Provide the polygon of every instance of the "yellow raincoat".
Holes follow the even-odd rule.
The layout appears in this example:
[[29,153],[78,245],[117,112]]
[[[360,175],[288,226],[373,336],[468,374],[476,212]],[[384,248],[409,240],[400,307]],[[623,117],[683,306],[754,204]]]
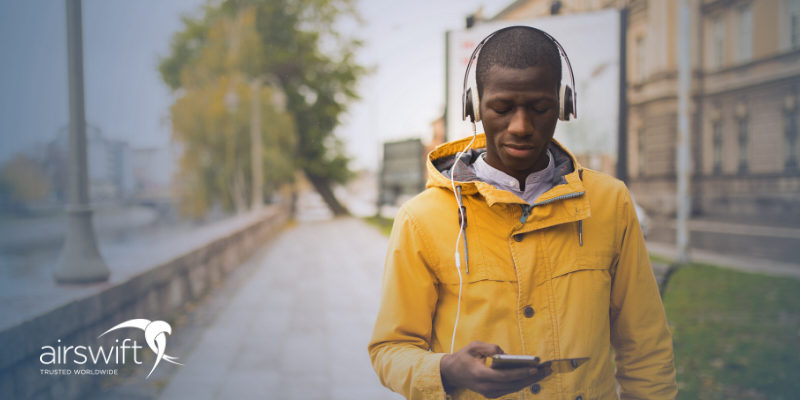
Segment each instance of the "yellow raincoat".
[[[467,262],[463,246],[459,249],[464,282],[455,351],[476,340],[498,345],[508,354],[538,355],[543,360],[590,357],[589,361],[572,373],[550,375],[531,388],[501,397],[505,399],[617,399],[616,378],[622,399],[673,399],[677,393],[671,336],[631,197],[625,185],[612,177],[580,167],[573,155],[554,140],[549,148],[556,159],[556,186],[538,198],[531,208],[514,194],[475,180],[465,168],[456,171],[456,185],[460,185],[467,214]],[[450,350],[460,283],[455,261],[455,246],[459,231],[457,204],[447,176],[455,154],[465,148],[469,138],[440,146],[429,155],[427,190],[402,206],[395,219],[385,266],[380,308],[368,351],[382,384],[410,399],[446,399],[439,368],[441,358]],[[458,388],[451,397],[459,399],[484,399],[482,395]],[[479,135],[474,147],[483,151],[486,137]],[[612,363],[612,348],[615,355],[616,372]]]

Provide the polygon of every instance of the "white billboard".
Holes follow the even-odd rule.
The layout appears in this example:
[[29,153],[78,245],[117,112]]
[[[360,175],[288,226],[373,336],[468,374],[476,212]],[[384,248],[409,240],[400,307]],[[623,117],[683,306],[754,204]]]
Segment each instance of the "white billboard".
[[[577,97],[578,118],[569,122],[558,121],[555,138],[563,143],[574,153],[588,155],[609,155],[616,161],[619,100],[619,66],[620,52],[619,11],[611,9],[598,12],[549,17],[529,20],[488,22],[479,24],[469,29],[448,32],[447,52],[447,140],[455,140],[472,134],[471,123],[462,120],[462,100],[464,74],[470,57],[477,44],[492,32],[507,26],[522,25],[535,27],[552,35],[564,48],[570,59],[575,76]],[[569,79],[567,67],[562,59],[563,71],[562,80],[567,83]],[[469,78],[474,81],[474,62]],[[483,127],[478,123],[478,133],[483,133]]]

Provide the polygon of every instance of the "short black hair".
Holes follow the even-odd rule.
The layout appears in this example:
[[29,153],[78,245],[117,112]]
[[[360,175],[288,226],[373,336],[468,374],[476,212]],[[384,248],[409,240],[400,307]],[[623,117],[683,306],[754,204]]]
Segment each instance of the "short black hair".
[[553,69],[558,79],[557,88],[561,80],[562,68],[559,49],[550,38],[539,30],[525,27],[515,27],[497,33],[490,37],[481,49],[477,57],[476,78],[478,93],[482,99],[485,79],[486,75],[492,66],[497,66],[515,69],[523,69],[543,64]]

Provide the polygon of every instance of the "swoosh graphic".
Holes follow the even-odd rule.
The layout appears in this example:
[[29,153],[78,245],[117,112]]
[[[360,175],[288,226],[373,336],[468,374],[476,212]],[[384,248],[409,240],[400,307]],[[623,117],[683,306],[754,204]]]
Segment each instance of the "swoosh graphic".
[[172,334],[171,326],[166,321],[152,321],[145,319],[132,319],[119,324],[113,327],[102,334],[98,338],[112,331],[123,328],[136,328],[144,331],[146,341],[151,350],[158,355],[154,365],[146,379],[150,376],[162,359],[177,365],[184,365],[176,362],[177,358],[165,354],[166,342],[166,334]]

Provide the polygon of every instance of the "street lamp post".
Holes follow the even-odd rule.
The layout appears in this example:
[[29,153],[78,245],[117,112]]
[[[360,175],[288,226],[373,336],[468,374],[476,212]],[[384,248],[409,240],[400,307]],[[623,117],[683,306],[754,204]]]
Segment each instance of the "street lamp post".
[[70,115],[69,132],[69,204],[67,208],[68,223],[64,246],[53,274],[54,279],[60,283],[81,283],[100,282],[108,280],[110,271],[98,251],[92,224],[92,210],[89,199],[86,127],[84,104],[84,95],[82,41],[81,0],[66,0],[68,56],[69,108]]
[[681,0],[679,4],[678,62],[678,135],[676,156],[677,182],[677,216],[676,237],[677,251],[676,260],[678,264],[686,264],[690,262],[690,255],[688,222],[691,207],[690,198],[691,165],[690,152],[690,115],[691,65],[689,35],[691,19],[690,8],[687,0]]
[[677,115],[678,119],[676,153],[677,190],[676,196],[677,208],[676,235],[676,261],[670,265],[662,281],[659,290],[663,297],[671,277],[678,268],[691,262],[688,223],[691,208],[690,195],[691,164],[690,151],[690,112],[691,66],[689,32],[691,20],[691,11],[688,0],[679,0],[678,32],[677,36],[678,54],[678,106]]

